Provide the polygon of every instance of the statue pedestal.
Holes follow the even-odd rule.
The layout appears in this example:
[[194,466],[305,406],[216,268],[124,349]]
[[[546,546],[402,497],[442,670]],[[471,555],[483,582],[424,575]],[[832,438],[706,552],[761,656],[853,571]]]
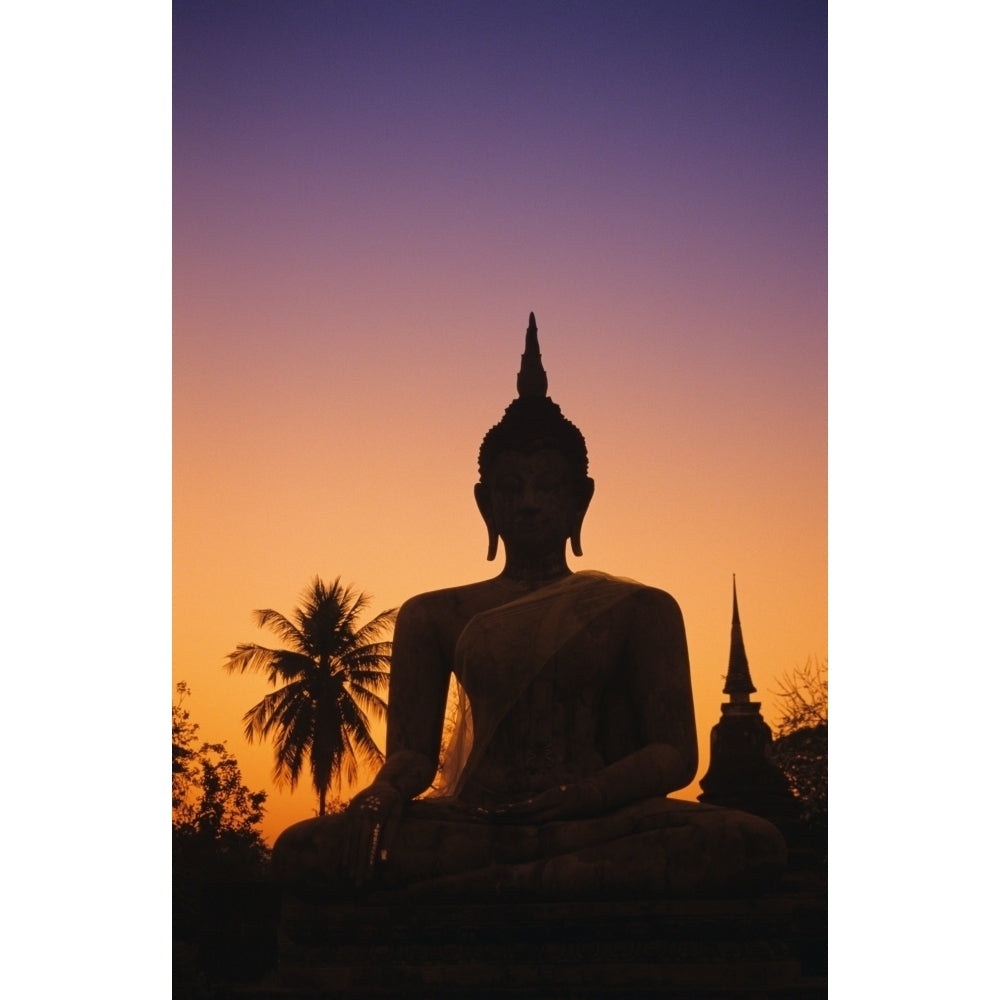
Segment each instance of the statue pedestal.
[[300,1000],[316,997],[530,997],[534,998],[652,996],[825,997],[826,887],[797,889],[755,899],[607,901],[397,906],[325,904],[287,898],[283,901],[275,995]]

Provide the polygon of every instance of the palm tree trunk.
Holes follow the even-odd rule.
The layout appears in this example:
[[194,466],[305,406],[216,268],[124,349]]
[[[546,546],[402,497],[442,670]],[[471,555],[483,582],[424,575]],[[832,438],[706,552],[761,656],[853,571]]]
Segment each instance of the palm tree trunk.
[[322,789],[319,793],[319,815],[321,816],[325,815],[326,809],[326,789]]

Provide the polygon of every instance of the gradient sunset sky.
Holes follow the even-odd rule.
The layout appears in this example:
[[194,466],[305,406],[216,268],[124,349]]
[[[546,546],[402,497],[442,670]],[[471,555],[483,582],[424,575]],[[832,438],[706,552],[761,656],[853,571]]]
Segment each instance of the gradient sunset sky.
[[501,568],[485,561],[486,535],[472,497],[478,442],[511,400],[529,312],[534,310],[551,396],[586,435],[596,491],[573,568],[597,568],[672,592],[686,616],[703,774],[728,658],[734,572],[750,668],[767,721],[775,723],[778,677],[827,651],[827,5],[817,2],[420,2],[200,3],[174,2],[173,235],[173,677],[193,689],[187,705],[207,740],[227,740],[252,788],[268,789],[266,839],[316,810],[307,778],[294,795],[271,786],[272,748],[246,744],[240,717],[269,689],[262,678],[226,675],[224,657],[241,641],[278,642],[250,621],[256,607],[290,612],[313,576],[350,581],[373,595],[372,614],[422,591],[486,578]]

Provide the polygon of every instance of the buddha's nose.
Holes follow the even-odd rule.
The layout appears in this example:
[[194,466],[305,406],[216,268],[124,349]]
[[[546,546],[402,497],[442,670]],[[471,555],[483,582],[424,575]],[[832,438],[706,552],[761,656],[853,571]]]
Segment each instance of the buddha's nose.
[[529,484],[523,488],[519,506],[522,511],[534,511],[538,510],[540,506],[537,492],[533,486]]

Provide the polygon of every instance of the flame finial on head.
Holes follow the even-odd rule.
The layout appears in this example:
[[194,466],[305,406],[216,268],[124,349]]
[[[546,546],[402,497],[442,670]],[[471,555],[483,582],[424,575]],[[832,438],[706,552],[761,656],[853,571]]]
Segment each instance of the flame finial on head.
[[535,319],[533,311],[529,315],[529,323],[526,333],[525,351],[522,355],[520,370],[517,376],[517,386],[518,396],[522,398],[531,396],[543,398],[547,397],[547,376],[542,366]]
[[547,376],[542,366],[534,314],[531,312],[517,382],[518,396],[508,405],[501,420],[487,432],[480,447],[479,458],[480,480],[484,480],[494,459],[504,450],[531,452],[543,442],[562,451],[570,461],[574,473],[581,481],[587,477],[588,462],[585,442],[581,433],[562,413],[560,408],[547,394]]

